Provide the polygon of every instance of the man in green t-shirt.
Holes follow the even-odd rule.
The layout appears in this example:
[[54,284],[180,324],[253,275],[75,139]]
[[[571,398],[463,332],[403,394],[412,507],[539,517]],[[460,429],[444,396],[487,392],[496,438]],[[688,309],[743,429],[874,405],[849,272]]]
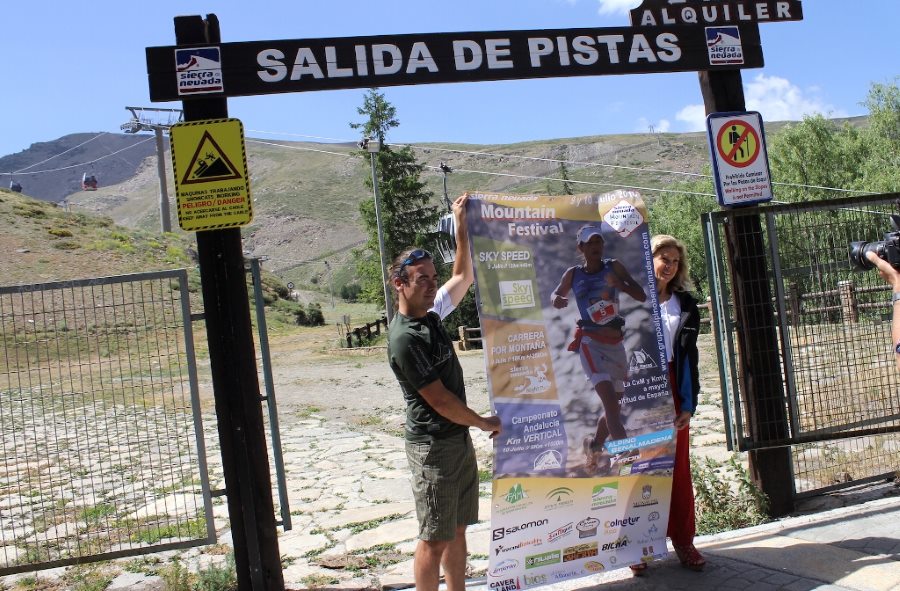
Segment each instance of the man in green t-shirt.
[[467,552],[465,527],[478,521],[478,473],[469,427],[476,427],[494,437],[502,431],[498,416],[481,416],[467,406],[462,370],[451,341],[441,322],[460,302],[474,281],[465,218],[466,194],[453,203],[457,245],[452,277],[438,290],[438,277],[431,253],[421,249],[408,249],[397,257],[391,267],[391,280],[398,295],[398,311],[389,328],[388,357],[407,403],[406,446],[419,525],[419,541],[415,551],[414,574],[417,591],[438,590],[442,565],[448,591],[464,591]]

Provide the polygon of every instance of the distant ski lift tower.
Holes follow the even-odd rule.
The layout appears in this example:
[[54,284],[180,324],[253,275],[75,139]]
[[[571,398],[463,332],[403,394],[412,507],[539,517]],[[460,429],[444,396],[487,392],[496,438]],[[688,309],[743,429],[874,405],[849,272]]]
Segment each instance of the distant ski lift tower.
[[182,111],[178,109],[171,109],[140,107],[131,107],[125,106],[126,110],[131,112],[133,118],[119,127],[126,133],[137,133],[141,131],[154,131],[156,136],[157,163],[159,182],[161,232],[171,232],[171,225],[165,166],[165,148],[163,140],[163,130],[169,130],[171,126],[182,121],[183,115]]

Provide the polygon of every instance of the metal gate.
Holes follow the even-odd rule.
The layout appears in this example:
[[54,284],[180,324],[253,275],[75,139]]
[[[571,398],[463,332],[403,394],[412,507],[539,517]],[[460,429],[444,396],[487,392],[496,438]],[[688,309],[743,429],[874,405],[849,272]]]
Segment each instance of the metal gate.
[[176,270],[105,278],[0,288],[0,337],[3,341],[3,357],[0,365],[0,575],[78,563],[213,543],[215,535],[198,394],[186,270]]
[[[885,477],[900,468],[900,372],[896,366],[891,341],[891,292],[875,271],[853,271],[848,256],[850,241],[880,241],[891,229],[890,214],[900,214],[900,193],[714,212],[702,216],[708,259],[714,332],[719,353],[722,390],[729,449],[746,450],[791,445],[795,496],[803,496]],[[780,380],[784,393],[784,414],[787,424],[748,427],[749,405],[739,369],[742,362],[736,337],[743,328],[735,321],[730,270],[723,228],[741,216],[757,216],[762,227],[771,306],[753,312],[772,316],[761,320],[776,325]],[[768,438],[765,433],[779,433],[779,438]]]

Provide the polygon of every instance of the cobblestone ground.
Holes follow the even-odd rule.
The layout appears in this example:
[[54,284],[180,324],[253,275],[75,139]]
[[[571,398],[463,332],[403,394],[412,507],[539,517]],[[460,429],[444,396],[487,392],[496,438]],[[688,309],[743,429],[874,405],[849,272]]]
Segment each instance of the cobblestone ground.
[[[411,582],[412,553],[415,545],[416,525],[402,440],[403,409],[400,395],[380,350],[368,355],[322,355],[309,352],[313,342],[301,349],[279,341],[273,343],[273,363],[292,528],[280,534],[279,544],[287,589],[319,587],[357,589],[409,586]],[[223,566],[231,539],[224,497],[213,500],[218,544],[86,566],[60,568],[3,577],[0,586],[27,583],[47,590],[77,588],[76,581],[86,573],[110,580],[109,589],[162,590],[164,577],[172,574],[176,562],[192,573]],[[692,424],[695,455],[721,461],[728,458],[717,381],[705,381],[699,411]],[[800,577],[780,578],[778,569],[743,578],[734,574],[746,568],[725,556],[706,571],[709,579],[721,582],[720,589],[813,589]],[[470,574],[477,579],[487,567],[490,482],[482,483],[481,522],[469,530]],[[461,355],[468,382],[470,405],[481,413],[489,410],[483,361],[479,351]],[[204,421],[212,489],[224,488],[213,413],[205,412]],[[664,576],[673,589],[690,588],[694,575],[663,561]],[[601,578],[605,589],[632,589],[638,582],[625,573],[614,571]],[[482,467],[489,466],[491,445],[487,437],[479,433],[473,435]],[[193,485],[172,488],[170,495],[185,494]],[[209,383],[201,384],[209,408]]]

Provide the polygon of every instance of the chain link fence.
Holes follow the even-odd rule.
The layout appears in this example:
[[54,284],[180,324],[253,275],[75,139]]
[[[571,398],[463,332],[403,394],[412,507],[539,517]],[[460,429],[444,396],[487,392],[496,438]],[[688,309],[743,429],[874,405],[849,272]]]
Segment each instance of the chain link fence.
[[[891,214],[900,214],[900,194],[890,194],[710,213],[704,216],[718,348],[722,353],[722,384],[726,402],[729,447],[745,450],[787,445],[792,447],[795,493],[800,496],[885,477],[900,468],[900,372],[895,364],[891,332],[890,290],[874,270],[860,271],[849,262],[850,242],[879,241],[891,230]],[[749,262],[729,260],[725,226],[731,223],[732,241],[760,239],[760,235],[734,233],[736,228],[748,228],[750,215],[759,219],[763,254],[757,264],[766,265],[760,285],[743,286],[769,296],[771,302],[749,311],[743,327],[735,320],[732,274],[741,272]],[[737,338],[740,331],[752,331],[775,324],[775,338],[753,337],[764,351],[754,351],[754,359],[772,360],[771,367],[756,368],[756,375],[782,386],[781,392],[769,392],[764,402],[748,399],[740,368],[748,360],[741,353]]]
[[3,344],[0,379],[0,575],[212,543],[215,539],[197,386],[186,272],[179,270],[86,280],[0,288],[0,334]]

